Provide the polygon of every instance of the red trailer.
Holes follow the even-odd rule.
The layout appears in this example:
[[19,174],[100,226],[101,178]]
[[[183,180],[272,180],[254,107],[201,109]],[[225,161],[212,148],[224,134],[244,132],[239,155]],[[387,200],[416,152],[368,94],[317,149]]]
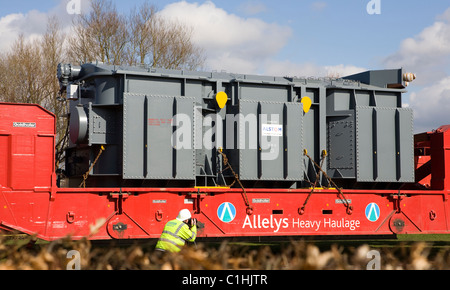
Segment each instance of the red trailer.
[[176,217],[180,209],[186,208],[192,211],[200,224],[199,237],[311,236],[341,236],[411,234],[449,234],[450,213],[448,200],[450,185],[450,126],[444,126],[435,131],[415,136],[416,184],[406,184],[399,190],[321,188],[287,189],[268,188],[260,189],[217,187],[185,188],[61,188],[57,186],[57,176],[55,172],[55,116],[38,105],[0,103],[0,227],[4,230],[29,234],[45,240],[54,240],[70,235],[74,240],[86,237],[97,240],[114,239],[139,239],[158,238],[166,222]]

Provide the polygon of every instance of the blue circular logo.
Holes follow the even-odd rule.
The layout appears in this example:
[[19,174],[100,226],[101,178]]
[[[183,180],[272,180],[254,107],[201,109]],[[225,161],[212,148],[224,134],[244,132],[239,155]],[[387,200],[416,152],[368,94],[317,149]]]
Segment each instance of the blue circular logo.
[[372,222],[376,222],[379,219],[380,215],[380,210],[379,206],[375,203],[372,203],[368,204],[365,210],[365,214],[367,219]]
[[236,210],[235,206],[231,203],[227,202],[223,202],[218,208],[217,213],[219,219],[223,222],[228,223],[234,220],[236,216]]

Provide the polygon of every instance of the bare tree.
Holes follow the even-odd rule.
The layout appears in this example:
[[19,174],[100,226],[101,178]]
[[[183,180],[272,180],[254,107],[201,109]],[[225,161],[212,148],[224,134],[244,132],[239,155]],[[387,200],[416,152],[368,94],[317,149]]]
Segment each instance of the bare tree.
[[6,97],[5,97],[8,87],[7,83],[3,80],[5,80],[7,76],[6,56],[4,53],[0,53],[0,101],[6,101]]
[[56,167],[59,168],[64,159],[64,151],[68,143],[67,133],[68,123],[67,115],[68,109],[67,102],[61,101],[59,83],[56,77],[56,68],[59,63],[68,61],[79,62],[100,61],[111,64],[122,64],[139,65],[144,64],[157,67],[180,69],[197,69],[204,63],[204,52],[193,44],[192,39],[193,29],[185,25],[162,18],[155,7],[146,2],[139,9],[135,9],[127,16],[120,15],[110,0],[92,0],[90,13],[79,16],[74,22],[72,36],[67,37],[63,33],[57,18],[48,18],[47,30],[42,38],[28,42],[23,35],[19,36],[12,46],[10,51],[0,54],[0,101],[20,103],[33,103],[41,105],[55,114],[57,119],[56,160]]
[[155,67],[178,69],[197,69],[204,64],[205,59],[203,50],[196,46],[192,40],[193,28],[181,23],[167,20],[160,16],[156,7],[146,2],[138,8],[134,8],[127,17],[120,15],[110,0],[91,0],[91,11],[87,14],[81,14],[74,22],[74,35],[69,40],[69,58],[74,61],[85,62],[99,61],[110,64],[149,65]]
[[41,73],[41,63],[40,52],[41,50],[37,41],[27,43],[23,35],[20,35],[18,39],[13,43],[14,50],[10,51],[3,55],[2,62],[6,70],[2,77],[1,96],[2,100],[7,102],[30,103],[36,103],[40,104],[43,99],[43,85],[40,79],[40,75],[35,75]]
[[170,69],[179,69],[183,68],[190,69],[195,69],[204,64],[203,50],[195,46],[192,41],[193,28],[176,21],[170,21],[160,17],[157,17],[152,26],[152,32],[151,34],[153,47],[151,53],[152,59],[150,64],[155,67],[162,67]]
[[91,3],[91,11],[87,14],[82,14],[74,20],[74,36],[69,39],[70,48],[68,53],[70,58],[85,61],[99,61],[111,64],[121,64],[125,59],[125,50],[126,46],[129,41],[126,18],[118,13],[116,8],[110,0],[93,0]]
[[56,159],[58,166],[62,159],[67,136],[67,107],[65,102],[58,101],[59,85],[56,75],[56,67],[64,58],[63,46],[64,38],[57,18],[49,18],[46,32],[42,38],[34,41],[26,41],[25,37],[22,35],[16,40],[9,52],[0,55],[0,101],[19,103],[32,103],[41,105],[55,114],[58,120],[57,125],[57,136],[56,145],[57,154]]
[[128,48],[128,65],[134,65],[138,64],[142,65],[148,63],[147,59],[152,50],[152,28],[157,11],[157,9],[154,5],[150,5],[147,1],[137,10],[135,7],[131,12],[129,21],[130,37],[130,42]]
[[58,21],[56,17],[48,19],[47,30],[40,43],[41,48],[42,68],[42,79],[44,86],[44,90],[45,98],[41,104],[56,115],[57,119],[56,128],[57,137],[56,144],[56,167],[59,168],[59,165],[63,162],[65,154],[65,149],[68,144],[68,134],[67,130],[68,126],[68,118],[66,117],[68,113],[68,107],[66,102],[62,101],[59,97],[59,92],[60,86],[55,72],[57,65],[65,60],[65,55],[63,47],[65,36],[61,31],[60,23]]

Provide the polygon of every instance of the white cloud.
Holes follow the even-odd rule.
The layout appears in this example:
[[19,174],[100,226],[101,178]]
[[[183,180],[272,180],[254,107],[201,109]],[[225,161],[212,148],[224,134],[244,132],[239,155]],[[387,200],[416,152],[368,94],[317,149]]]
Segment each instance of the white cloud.
[[439,16],[434,24],[426,28],[419,34],[411,38],[405,39],[397,52],[386,58],[384,62],[386,66],[393,67],[403,67],[415,73],[420,76],[416,82],[417,85],[425,85],[437,80],[441,79],[447,75],[447,69],[450,63],[450,7],[445,13]]
[[0,43],[0,52],[7,51],[18,37],[22,33],[26,39],[31,39],[38,38],[45,30],[46,26],[46,18],[45,14],[34,10],[26,14],[22,14],[18,13],[5,16],[0,19],[0,33],[2,41]]
[[326,2],[320,1],[316,1],[318,2],[313,2],[311,5],[312,10],[316,11],[320,11],[324,10],[327,6],[328,4]]
[[267,8],[265,4],[257,1],[251,0],[249,1],[247,1],[241,4],[239,7],[242,11],[248,15],[255,15],[267,11]]
[[429,130],[436,129],[442,125],[450,124],[450,76],[447,76],[439,81],[428,86],[417,92],[410,93],[410,107],[413,108],[415,117],[415,128],[416,132],[431,131]]
[[346,65],[342,64],[333,66],[320,66],[316,64],[312,63],[294,63],[290,61],[277,61],[269,60],[265,62],[266,73],[270,75],[282,76],[309,77],[342,77],[362,72],[367,70],[363,68],[350,65]]
[[[25,13],[20,13],[10,14],[0,18],[0,33],[1,37],[0,48],[0,52],[4,52],[10,49],[14,42],[20,34],[24,35],[26,40],[32,40],[41,37],[46,31],[48,18],[52,16],[58,17],[62,27],[63,31],[68,32],[72,24],[72,19],[74,16],[67,13],[67,6],[68,0],[60,0],[54,8],[47,12],[41,12],[37,10],[31,10]],[[89,6],[89,1],[80,1],[82,11],[86,11]]]
[[[256,18],[243,18],[228,12],[209,1],[201,4],[182,1],[168,5],[160,12],[162,16],[171,18],[192,25],[195,34],[193,39],[196,44],[205,49],[207,56],[207,69],[240,73],[306,77],[315,76],[344,76],[363,71],[364,69],[350,65],[322,66],[312,63],[298,63],[288,60],[276,60],[279,51],[287,45],[293,33],[292,28],[274,23],[268,23]],[[322,2],[317,2],[312,6],[318,9],[325,8]],[[249,1],[242,4],[247,6],[251,4],[256,6],[259,2]]]
[[262,62],[269,58],[274,56],[286,45],[292,33],[292,28],[274,23],[268,23],[256,18],[242,18],[228,12],[209,1],[202,4],[194,3],[188,3],[183,1],[168,5],[160,12],[163,16],[178,20],[193,26],[194,30],[193,40],[201,47],[205,49],[207,54],[207,65],[208,69],[217,70],[224,70],[245,73],[254,73],[261,72],[261,66]]
[[414,108],[415,118],[415,132],[429,131],[445,124],[450,124],[450,118],[448,113],[450,110],[450,70],[448,69],[450,64],[450,8],[437,17],[435,23],[430,26],[423,29],[421,33],[413,37],[403,40],[399,50],[385,59],[384,64],[389,67],[402,67],[409,72],[415,73],[418,78],[410,85],[415,91],[410,94],[409,107]]

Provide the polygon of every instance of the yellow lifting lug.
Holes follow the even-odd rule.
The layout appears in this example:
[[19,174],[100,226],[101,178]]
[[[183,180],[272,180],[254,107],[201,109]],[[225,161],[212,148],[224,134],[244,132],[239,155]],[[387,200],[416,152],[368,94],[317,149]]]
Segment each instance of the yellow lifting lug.
[[218,92],[215,97],[217,104],[220,109],[222,109],[226,106],[228,99],[228,97],[226,93],[222,91],[220,92]]
[[311,98],[304,96],[301,100],[302,105],[303,103],[303,109],[305,114],[308,113],[312,105],[312,101]]

